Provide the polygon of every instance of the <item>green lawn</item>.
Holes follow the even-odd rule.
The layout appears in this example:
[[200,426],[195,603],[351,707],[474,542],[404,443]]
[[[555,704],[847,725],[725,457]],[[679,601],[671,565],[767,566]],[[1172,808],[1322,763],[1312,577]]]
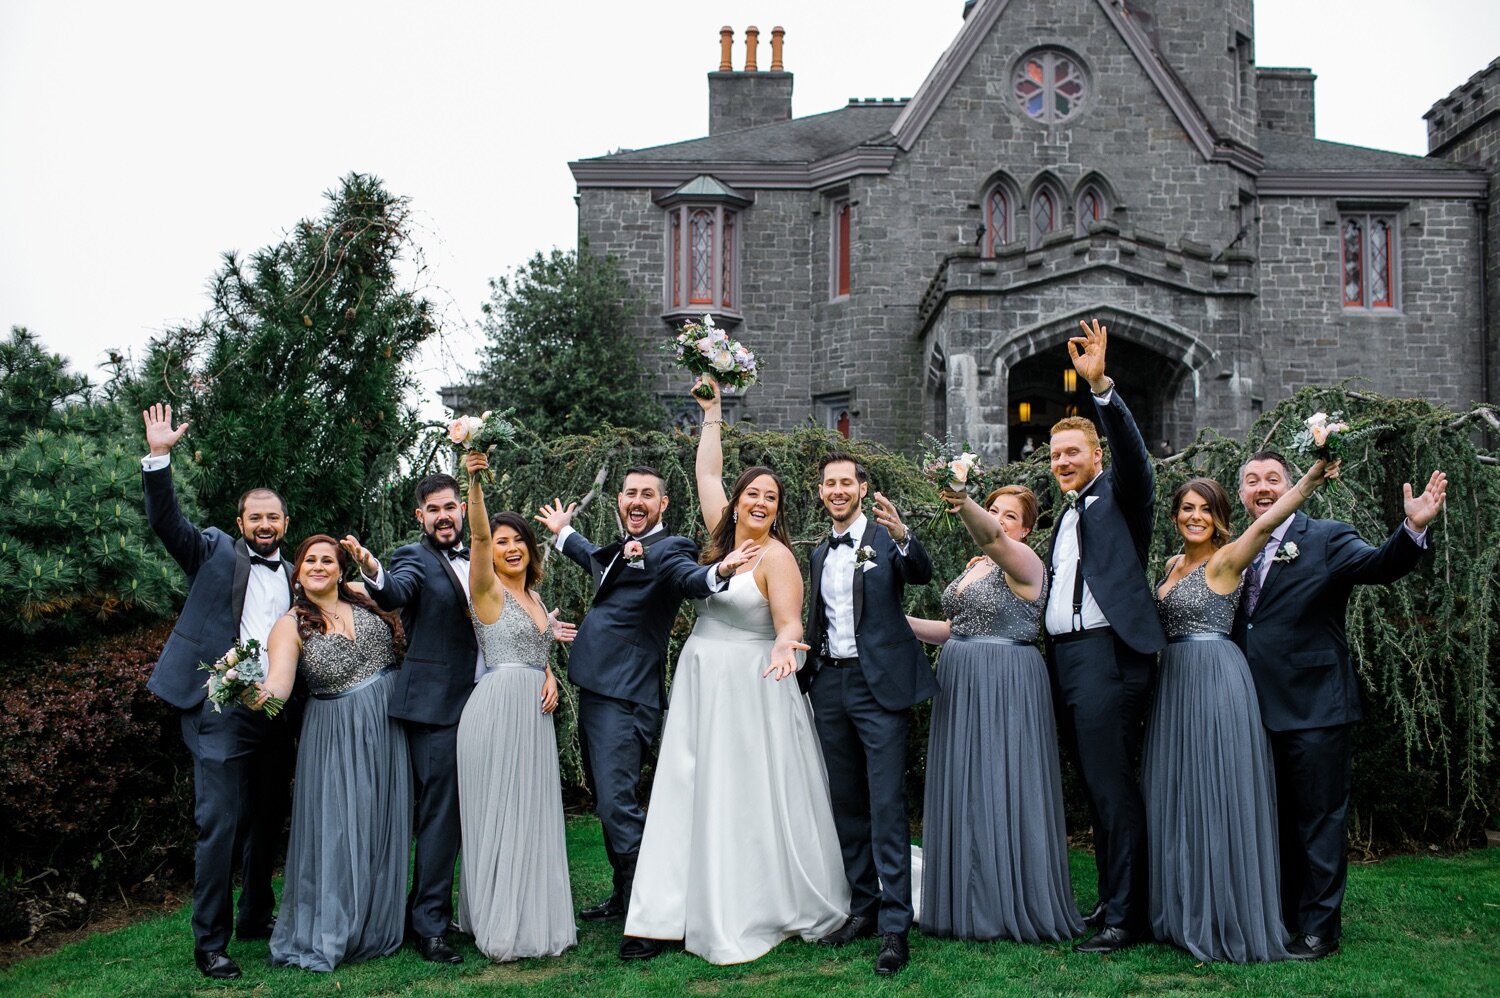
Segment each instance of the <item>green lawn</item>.
[[[740,994],[821,995],[833,991],[957,995],[1275,994],[1280,995],[1494,995],[1500,992],[1500,849],[1446,858],[1402,858],[1351,871],[1343,953],[1320,963],[1247,966],[1203,965],[1167,945],[1141,945],[1109,959],[1073,954],[1067,947],[934,940],[912,933],[912,966],[892,980],[877,979],[872,972],[874,944],[862,942],[836,952],[790,940],[754,964],[718,968],[676,951],[645,964],[622,964],[615,955],[620,926],[581,924],[579,947],[560,958],[490,966],[466,941],[461,947],[467,963],[456,968],[429,966],[407,948],[397,955],[324,975],[268,967],[266,942],[235,943],[231,951],[246,973],[240,981],[208,983],[193,968],[187,910],[98,935],[0,973],[0,994],[61,996],[168,996],[235,992],[262,995],[375,995]],[[572,820],[568,829],[575,901],[596,900],[607,889],[608,877],[597,822]],[[1073,874],[1082,902],[1092,902],[1093,866],[1089,856],[1074,853]]]

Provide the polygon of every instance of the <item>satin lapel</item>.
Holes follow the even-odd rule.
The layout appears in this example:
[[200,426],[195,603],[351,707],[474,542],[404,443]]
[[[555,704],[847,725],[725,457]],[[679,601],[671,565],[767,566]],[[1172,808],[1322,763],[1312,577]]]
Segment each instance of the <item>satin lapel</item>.
[[871,546],[876,534],[877,525],[872,517],[867,522],[867,526],[856,550],[856,563],[854,569],[852,596],[853,621],[855,634],[858,635],[861,622],[864,597],[864,587],[863,578],[865,574],[864,566],[858,563],[858,549],[867,546]]
[[[1300,511],[1294,515],[1292,524],[1287,531],[1277,549],[1278,556],[1288,543],[1300,541],[1307,531],[1308,517]],[[1273,588],[1287,561],[1273,561],[1261,590],[1256,606],[1257,612],[1266,605],[1268,597],[1274,590]]]
[[[816,547],[810,557],[809,569],[811,592],[809,611],[808,629],[816,626],[822,629],[824,625],[822,621],[823,607],[821,592],[821,585],[826,558],[829,548],[826,540]],[[819,654],[819,649],[813,649],[812,654]]]
[[246,541],[242,538],[233,543],[236,561],[232,584],[231,603],[232,619],[237,633],[243,616],[249,577],[252,567],[250,560],[250,554]]
[[[429,538],[424,535],[422,542],[429,552],[439,563],[445,572],[461,606],[467,607],[468,601],[464,589],[451,560],[431,542]],[[474,556],[471,548],[470,557]]]

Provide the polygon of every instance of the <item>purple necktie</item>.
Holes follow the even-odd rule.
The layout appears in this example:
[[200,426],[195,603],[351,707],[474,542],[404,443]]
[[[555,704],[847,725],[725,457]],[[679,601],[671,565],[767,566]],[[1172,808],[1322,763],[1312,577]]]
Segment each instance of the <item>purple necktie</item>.
[[1247,571],[1244,593],[1242,599],[1243,612],[1246,618],[1253,614],[1261,594],[1262,586],[1261,578],[1266,556],[1266,549],[1264,546],[1258,554]]

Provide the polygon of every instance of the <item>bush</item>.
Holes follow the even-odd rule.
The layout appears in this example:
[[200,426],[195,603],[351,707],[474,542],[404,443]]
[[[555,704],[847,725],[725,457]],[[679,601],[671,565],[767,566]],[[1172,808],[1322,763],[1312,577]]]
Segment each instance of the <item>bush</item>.
[[176,712],[144,688],[170,627],[160,624],[11,669],[0,697],[0,838],[7,844],[0,860],[0,931],[23,935],[48,927],[79,924],[100,897],[153,891],[191,877],[193,844],[191,767],[181,745]]

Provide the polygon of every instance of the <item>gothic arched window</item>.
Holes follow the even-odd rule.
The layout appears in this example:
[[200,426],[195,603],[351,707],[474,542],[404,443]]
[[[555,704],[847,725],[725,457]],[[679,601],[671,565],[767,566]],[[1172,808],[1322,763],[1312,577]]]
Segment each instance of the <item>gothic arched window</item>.
[[1030,207],[1032,246],[1038,245],[1048,235],[1058,228],[1060,221],[1060,204],[1055,192],[1050,186],[1042,186],[1033,194]]
[[1087,235],[1091,224],[1107,216],[1108,212],[1107,204],[1102,192],[1097,185],[1090,184],[1081,191],[1075,207],[1076,224],[1078,236]]
[[1012,224],[1013,210],[1010,196],[1001,186],[995,186],[985,198],[985,214],[984,218],[985,232],[984,253],[985,257],[994,257],[997,247],[1012,241]]
[[1029,118],[1044,123],[1054,123],[1066,120],[1075,114],[1086,96],[1087,86],[1083,69],[1076,58],[1060,51],[1044,49],[1035,51],[1023,57],[1016,69],[1014,80],[1014,95],[1021,109]]

